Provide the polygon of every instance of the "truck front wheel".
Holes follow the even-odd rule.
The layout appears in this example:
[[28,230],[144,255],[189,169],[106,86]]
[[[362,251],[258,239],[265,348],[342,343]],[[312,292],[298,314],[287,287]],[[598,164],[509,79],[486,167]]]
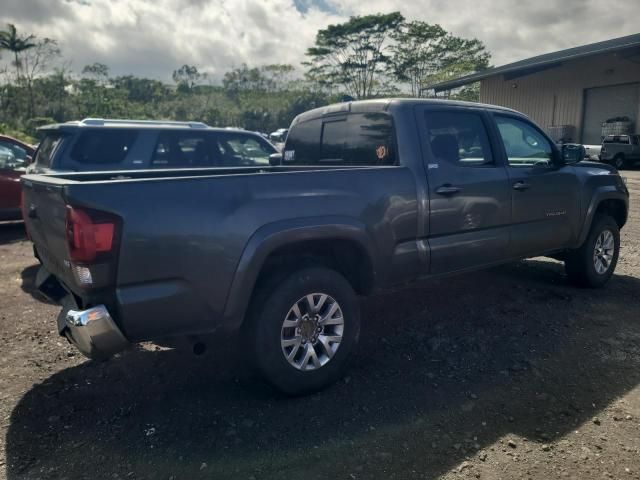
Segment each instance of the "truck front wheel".
[[619,227],[613,218],[607,215],[597,214],[593,220],[591,229],[585,241],[581,247],[568,253],[565,262],[565,269],[570,281],[578,286],[596,288],[604,286],[613,274],[617,263],[620,244]]
[[268,382],[285,393],[292,395],[309,393],[323,388],[335,382],[341,377],[358,342],[360,326],[358,300],[354,290],[346,279],[336,271],[323,267],[311,267],[293,272],[281,282],[261,288],[252,302],[247,334],[252,336],[254,364]]

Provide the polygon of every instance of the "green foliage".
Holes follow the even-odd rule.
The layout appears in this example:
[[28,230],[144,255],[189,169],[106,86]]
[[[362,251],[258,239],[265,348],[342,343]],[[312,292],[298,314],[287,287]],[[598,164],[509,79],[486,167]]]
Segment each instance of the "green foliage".
[[473,102],[479,102],[480,98],[480,86],[479,82],[466,86],[462,87],[460,90],[449,95],[449,99],[457,100]]
[[28,134],[27,133],[5,123],[0,123],[0,134],[9,136],[15,138],[28,144],[35,144],[37,141],[35,137]]
[[97,83],[104,82],[108,79],[109,75],[109,67],[105,64],[97,62],[89,65],[84,66],[82,70],[82,75],[87,77],[93,80]]
[[391,64],[391,74],[399,83],[405,83],[409,85],[412,96],[420,97],[425,93],[427,86],[447,78],[461,76],[487,68],[490,56],[481,41],[474,39],[470,40],[454,36],[448,33],[439,25],[431,25],[425,22],[415,21],[406,23],[393,34],[394,44],[391,48],[393,52],[393,60]]
[[391,48],[393,55],[393,59],[390,65],[390,73],[399,83],[408,83],[412,96],[420,97],[428,77],[438,71],[441,66],[441,58],[444,52],[444,44],[447,33],[441,26],[418,21],[406,23],[393,33],[394,44]]
[[8,23],[6,31],[0,31],[0,50],[8,50],[14,54],[14,63],[16,70],[16,81],[20,83],[21,75],[21,70],[20,53],[29,49],[35,47],[35,35],[20,36],[17,32],[15,25]]
[[307,50],[306,55],[310,57],[309,68],[309,75],[319,83],[341,85],[347,93],[361,99],[368,98],[375,95],[375,87],[379,77],[385,70],[390,60],[386,43],[393,32],[397,30],[404,21],[404,17],[398,12],[393,13],[351,17],[349,21],[336,25],[330,25],[316,34],[315,46]]
[[[175,86],[133,75],[111,76],[107,65],[98,62],[85,66],[78,75],[67,69],[56,40],[47,38],[39,39],[32,35],[20,35],[13,24],[0,33],[0,47],[13,53],[16,72],[0,84],[0,124],[2,129],[22,138],[35,136],[37,127],[46,123],[61,122],[89,117],[203,121],[212,126],[232,126],[267,132],[289,125],[293,118],[304,111],[338,101],[346,94],[360,98],[380,96],[420,96],[426,85],[457,76],[468,74],[488,66],[489,55],[481,41],[452,36],[439,26],[416,21],[406,22],[399,12],[350,18],[347,22],[318,31],[314,46],[307,51],[309,62],[303,79],[292,65],[282,64],[251,66],[244,64],[223,74],[220,84],[215,84],[194,65],[185,64],[173,71]],[[479,88],[477,84],[447,94],[452,98],[478,100]]]
[[193,91],[198,82],[204,78],[204,75],[199,72],[196,66],[192,66],[186,64],[174,71],[172,77],[177,86],[178,91],[182,93],[189,93]]

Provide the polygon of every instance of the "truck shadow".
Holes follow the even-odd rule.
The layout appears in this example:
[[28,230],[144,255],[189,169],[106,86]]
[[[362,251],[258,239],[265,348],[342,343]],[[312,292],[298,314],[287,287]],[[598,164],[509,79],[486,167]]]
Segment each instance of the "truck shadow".
[[41,264],[37,263],[22,270],[21,275],[21,289],[38,301],[47,304],[54,305],[55,303],[50,300],[37,289],[36,284],[36,277]]
[[397,478],[435,478],[482,450],[490,462],[497,441],[511,434],[527,438],[528,448],[538,448],[574,429],[640,382],[640,325],[637,320],[640,279],[616,275],[606,290],[577,290],[568,285],[558,262],[533,260],[480,273],[437,281],[374,297],[364,305],[362,346],[348,377],[330,389],[305,398],[283,398],[247,375],[236,376],[243,356],[242,343],[220,341],[210,347],[208,355],[197,357],[174,350],[133,350],[105,363],[86,362],[55,374],[26,393],[12,412],[6,443],[8,479],[30,478],[40,472],[72,478],[151,478],[283,478],[346,478],[388,478],[393,471]]

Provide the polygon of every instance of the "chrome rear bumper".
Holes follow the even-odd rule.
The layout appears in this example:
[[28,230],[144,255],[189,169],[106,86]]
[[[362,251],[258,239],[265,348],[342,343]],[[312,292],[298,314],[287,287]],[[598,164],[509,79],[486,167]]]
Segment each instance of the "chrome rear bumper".
[[129,343],[115,323],[104,305],[100,305],[82,311],[70,309],[63,313],[66,327],[64,333],[67,338],[86,356],[93,359],[105,359],[125,349]]

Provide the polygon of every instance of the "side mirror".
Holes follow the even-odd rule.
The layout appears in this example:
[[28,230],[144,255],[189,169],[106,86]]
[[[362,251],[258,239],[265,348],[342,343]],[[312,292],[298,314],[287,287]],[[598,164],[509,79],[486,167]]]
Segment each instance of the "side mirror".
[[584,146],[579,144],[563,144],[561,148],[561,155],[563,164],[568,165],[576,163],[584,159],[586,152]]
[[271,166],[275,166],[282,165],[282,161],[283,157],[281,153],[274,153],[269,155],[269,163]]
[[27,155],[25,158],[24,163],[25,166],[27,166],[33,163],[33,159],[31,155]]

